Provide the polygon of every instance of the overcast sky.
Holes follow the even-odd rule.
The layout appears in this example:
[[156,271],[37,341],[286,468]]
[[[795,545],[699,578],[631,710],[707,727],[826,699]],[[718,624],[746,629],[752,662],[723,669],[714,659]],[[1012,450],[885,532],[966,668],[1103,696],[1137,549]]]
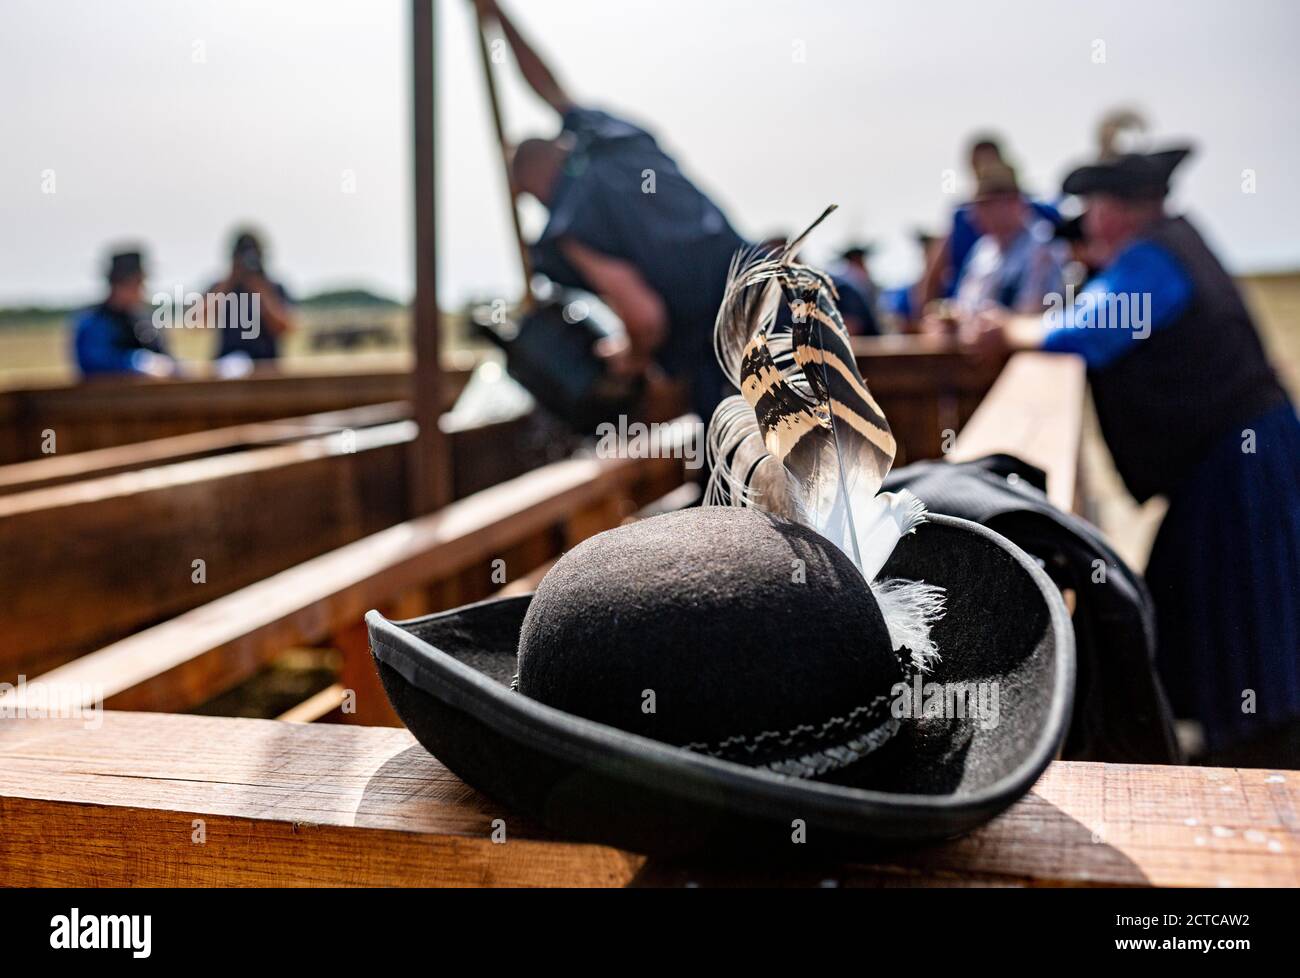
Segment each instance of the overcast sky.
[[[965,136],[977,127],[1004,133],[1029,189],[1051,195],[1071,162],[1093,152],[1095,120],[1117,103],[1139,106],[1161,138],[1191,137],[1201,148],[1180,178],[1177,195],[1237,271],[1300,267],[1299,3],[1289,0],[1214,2],[1107,0],[873,0],[527,0],[510,6],[579,100],[626,114],[653,130],[746,235],[762,235],[804,224],[832,200],[842,208],[808,248],[812,258],[854,236],[879,241],[878,276],[893,283],[916,272],[910,229],[940,226],[957,197],[943,194],[944,170],[962,168]],[[0,21],[0,303],[82,301],[98,292],[103,251],[112,241],[137,240],[149,246],[155,288],[202,288],[221,271],[231,227],[252,220],[268,233],[273,268],[296,293],[356,285],[404,297],[412,283],[408,3],[386,0],[4,0]],[[518,275],[467,0],[439,0],[441,279],[444,303],[517,290]],[[501,75],[507,125],[515,137],[554,130],[557,121],[521,87],[510,63]],[[1254,171],[1255,194],[1242,193],[1244,170]]]

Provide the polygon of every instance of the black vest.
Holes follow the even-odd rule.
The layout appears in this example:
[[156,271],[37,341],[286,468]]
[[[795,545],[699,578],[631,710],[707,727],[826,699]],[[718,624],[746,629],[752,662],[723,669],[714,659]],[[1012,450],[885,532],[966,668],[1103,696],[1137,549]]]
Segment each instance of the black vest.
[[98,307],[98,313],[109,323],[112,339],[112,344],[115,349],[132,351],[140,349],[147,350],[157,353],[165,353],[159,330],[153,326],[150,318],[135,311],[125,311],[112,308],[105,302]]
[[1114,462],[1131,494],[1139,501],[1174,490],[1215,443],[1288,399],[1265,356],[1250,315],[1232,279],[1191,224],[1181,218],[1163,218],[1141,237],[1166,249],[1190,275],[1193,291],[1189,306],[1177,320],[1152,330],[1145,339],[1134,340],[1131,351],[1089,375],[1099,421]]

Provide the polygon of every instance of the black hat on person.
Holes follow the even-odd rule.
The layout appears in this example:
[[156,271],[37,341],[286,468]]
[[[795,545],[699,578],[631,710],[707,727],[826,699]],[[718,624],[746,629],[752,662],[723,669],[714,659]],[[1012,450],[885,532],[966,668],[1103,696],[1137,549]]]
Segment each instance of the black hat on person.
[[871,242],[854,242],[845,246],[840,253],[840,258],[845,260],[864,259],[870,256],[875,251],[875,244]]
[[139,250],[124,250],[110,254],[106,275],[110,284],[115,284],[129,279],[136,276],[144,274],[143,253]]
[[[657,854],[733,851],[764,860],[811,853],[844,855],[894,843],[950,837],[991,818],[1026,793],[1060,748],[1067,726],[1074,682],[1074,637],[1062,597],[1035,561],[997,533],[965,520],[933,515],[898,542],[883,573],[945,588],[948,608],[932,633],[940,658],[922,674],[906,648],[895,648],[871,588],[850,558],[816,531],[756,509],[704,506],[646,519],[591,537],[558,560],[533,595],[495,599],[402,623],[367,614],[372,653],[390,702],[418,740],[455,774],[505,807],[565,837]],[[944,691],[987,690],[997,716],[943,710]]]
[[1169,192],[1172,173],[1193,151],[1189,145],[1150,153],[1128,153],[1109,160],[1099,161],[1076,168],[1064,180],[1062,192],[1075,195],[1104,194],[1131,200],[1163,199]]

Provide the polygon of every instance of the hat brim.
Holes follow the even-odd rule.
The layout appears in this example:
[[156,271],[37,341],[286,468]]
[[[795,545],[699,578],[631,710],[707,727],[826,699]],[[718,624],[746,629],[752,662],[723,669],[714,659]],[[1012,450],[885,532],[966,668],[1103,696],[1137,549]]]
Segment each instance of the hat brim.
[[943,659],[925,681],[937,683],[986,683],[997,689],[997,718],[906,720],[881,753],[891,755],[851,783],[802,780],[719,760],[556,710],[511,690],[520,630],[531,596],[490,600],[403,623],[390,622],[373,610],[367,615],[372,651],[392,706],[418,740],[457,776],[505,806],[563,836],[654,854],[682,854],[700,850],[790,853],[793,819],[806,825],[807,853],[846,855],[889,843],[930,840],[962,834],[998,814],[1027,792],[1060,748],[1068,725],[1075,673],[1073,629],[1059,591],[1033,559],[997,533],[968,521],[936,515],[898,545],[883,574],[941,584],[948,592],[948,611],[933,632]]

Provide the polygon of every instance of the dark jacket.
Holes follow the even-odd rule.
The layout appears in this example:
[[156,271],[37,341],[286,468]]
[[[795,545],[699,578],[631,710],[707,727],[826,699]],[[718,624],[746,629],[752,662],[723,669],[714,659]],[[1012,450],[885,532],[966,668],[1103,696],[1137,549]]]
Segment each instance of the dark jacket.
[[1232,279],[1192,225],[1183,218],[1162,218],[1142,237],[1167,250],[1186,271],[1192,283],[1192,301],[1179,318],[1136,343],[1131,352],[1088,374],[1101,428],[1117,468],[1130,492],[1140,501],[1176,490],[1192,469],[1224,437],[1285,402],[1286,396],[1267,360],[1250,315]]

